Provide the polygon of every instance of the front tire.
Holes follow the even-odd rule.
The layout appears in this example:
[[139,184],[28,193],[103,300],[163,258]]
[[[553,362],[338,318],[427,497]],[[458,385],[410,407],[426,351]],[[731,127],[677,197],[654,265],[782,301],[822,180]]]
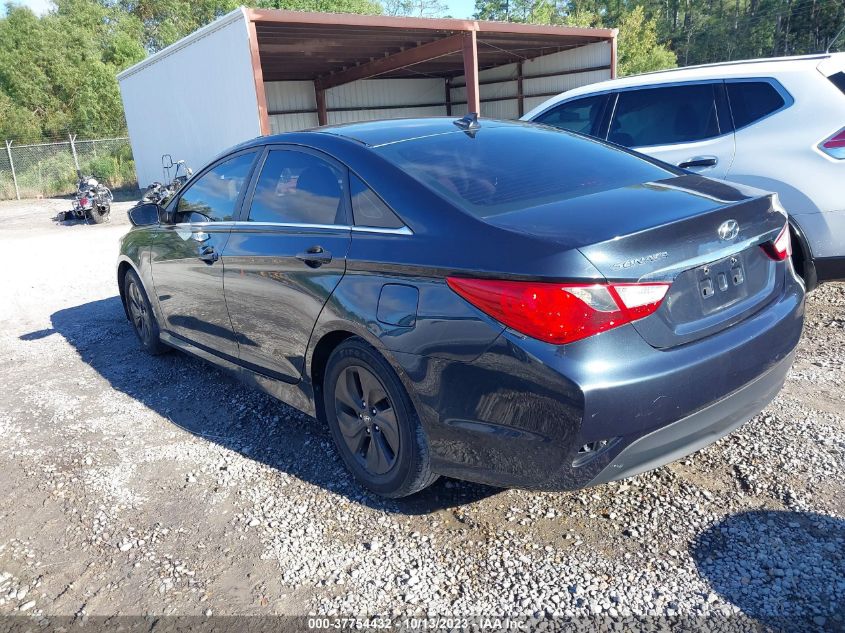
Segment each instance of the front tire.
[[140,342],[143,350],[152,355],[158,355],[166,352],[170,349],[160,340],[160,331],[155,316],[148,298],[140,279],[134,270],[128,270],[124,279],[124,300],[129,317],[136,335]]
[[347,467],[364,487],[381,496],[392,498],[405,497],[420,491],[432,484],[439,477],[431,471],[428,442],[410,398],[392,367],[376,350],[356,336],[345,341],[335,349],[328,361],[323,390],[324,408],[329,426],[338,451]]

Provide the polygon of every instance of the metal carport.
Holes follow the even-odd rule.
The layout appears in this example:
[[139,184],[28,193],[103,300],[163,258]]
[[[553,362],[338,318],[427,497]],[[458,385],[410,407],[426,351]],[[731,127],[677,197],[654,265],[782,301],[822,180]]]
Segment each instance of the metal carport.
[[460,115],[470,111],[497,118],[517,118],[549,96],[578,86],[615,77],[617,30],[461,20],[334,14],[240,8],[118,75],[141,186],[160,176],[161,154],[171,154],[198,166],[223,149],[253,136],[357,120],[403,116]]

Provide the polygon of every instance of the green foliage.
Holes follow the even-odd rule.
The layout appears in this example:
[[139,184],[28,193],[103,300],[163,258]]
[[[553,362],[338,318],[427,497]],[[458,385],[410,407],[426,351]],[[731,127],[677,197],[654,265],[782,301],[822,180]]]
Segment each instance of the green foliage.
[[[125,134],[122,102],[116,77],[117,73],[239,6],[240,0],[55,0],[56,9],[39,18],[28,8],[7,4],[7,15],[0,19],[0,139],[12,139],[20,143],[45,139],[65,139],[70,131],[82,139]],[[363,13],[381,13],[382,7],[376,0],[257,0],[254,7]]]
[[[475,0],[475,17],[480,19],[619,28],[619,74],[630,74],[675,66],[784,55],[815,53],[824,51],[845,23],[845,12],[841,0]],[[830,50],[845,50],[844,34]]]
[[7,17],[0,19],[0,137],[26,141],[64,137],[70,129],[81,136],[112,134],[125,129],[116,73],[143,58],[146,53],[137,41],[138,25],[92,0],[57,0],[55,11],[39,19],[27,8],[9,5]]
[[445,15],[448,10],[448,4],[441,0],[383,0],[382,11],[388,15],[393,15],[419,17],[440,17]]
[[674,67],[678,64],[676,55],[658,42],[656,20],[646,20],[642,6],[638,6],[623,16],[619,25],[618,48],[618,75],[623,76]]
[[[375,0],[258,0],[250,3],[251,6],[258,8],[269,8],[305,11],[369,14],[383,14],[383,6]],[[416,0],[417,4],[421,0]]]

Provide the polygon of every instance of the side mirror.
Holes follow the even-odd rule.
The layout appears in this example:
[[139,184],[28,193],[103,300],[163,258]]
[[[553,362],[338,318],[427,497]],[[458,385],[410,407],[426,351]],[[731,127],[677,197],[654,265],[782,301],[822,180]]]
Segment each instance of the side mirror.
[[129,220],[133,226],[146,226],[158,224],[162,218],[163,214],[163,210],[155,203],[141,203],[131,208],[128,212]]
[[162,168],[169,169],[173,167],[174,163],[170,154],[162,155]]

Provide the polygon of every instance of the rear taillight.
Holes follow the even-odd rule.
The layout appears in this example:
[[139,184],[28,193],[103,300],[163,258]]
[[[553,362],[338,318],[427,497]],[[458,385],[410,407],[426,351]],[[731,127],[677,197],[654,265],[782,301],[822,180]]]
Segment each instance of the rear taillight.
[[819,149],[826,154],[836,159],[845,159],[845,127],[818,145]]
[[505,325],[525,335],[555,344],[570,343],[648,316],[658,309],[669,287],[667,283],[571,284],[474,279],[451,277],[446,280],[450,288],[473,305]]
[[89,201],[88,200],[88,199],[84,197],[80,199],[80,205],[84,207],[85,206],[87,206]]
[[792,255],[792,248],[789,228],[789,224],[787,223],[774,241],[763,244],[762,247],[769,257],[776,261],[784,261]]

